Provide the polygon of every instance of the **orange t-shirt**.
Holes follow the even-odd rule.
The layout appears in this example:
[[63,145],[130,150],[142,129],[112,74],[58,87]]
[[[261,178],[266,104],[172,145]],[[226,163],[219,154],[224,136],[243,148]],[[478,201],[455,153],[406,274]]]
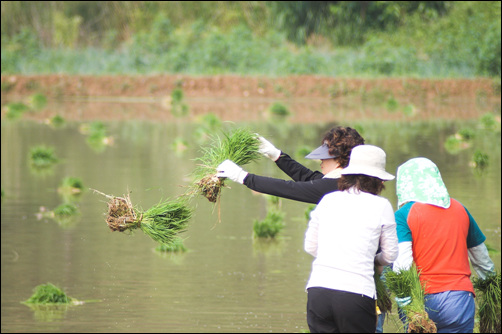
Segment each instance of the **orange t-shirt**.
[[[399,242],[412,241],[413,259],[420,273],[420,279],[427,295],[452,290],[458,290],[474,292],[473,286],[470,277],[471,273],[467,249],[483,242],[484,238],[475,221],[462,204],[452,198],[450,207],[446,209],[437,206],[415,202],[402,208],[407,215],[396,211],[396,222],[398,226],[398,234]],[[474,245],[468,245],[469,239]]]

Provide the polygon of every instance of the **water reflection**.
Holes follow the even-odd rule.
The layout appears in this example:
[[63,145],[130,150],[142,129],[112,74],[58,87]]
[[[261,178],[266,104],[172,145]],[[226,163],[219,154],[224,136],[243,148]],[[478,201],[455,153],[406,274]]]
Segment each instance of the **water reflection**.
[[[477,127],[478,119],[403,122],[340,118],[329,124],[317,123],[303,124],[286,121],[273,123],[257,121],[217,122],[208,118],[207,124],[187,119],[168,121],[129,120],[104,122],[107,136],[114,137],[113,145],[94,147],[79,130],[86,122],[69,121],[62,129],[33,121],[2,122],[1,173],[3,195],[1,208],[2,286],[2,331],[63,332],[76,331],[141,332],[299,332],[308,329],[305,318],[306,294],[304,290],[312,259],[302,250],[308,204],[283,200],[281,209],[285,212],[285,227],[274,240],[253,238],[253,221],[265,218],[268,203],[265,197],[254,193],[242,185],[231,183],[223,190],[219,208],[202,197],[194,200],[195,215],[182,237],[186,252],[170,253],[155,251],[157,245],[141,233],[127,235],[109,230],[104,220],[107,205],[102,198],[88,191],[82,193],[77,200],[67,200],[57,190],[64,178],[71,176],[80,178],[86,187],[117,195],[132,191],[131,195],[140,206],[146,208],[158,203],[160,199],[177,197],[187,191],[201,146],[207,143],[207,134],[244,125],[266,137],[282,150],[298,157],[301,162],[314,169],[319,169],[318,163],[304,160],[298,150],[318,147],[322,133],[334,124],[356,127],[369,143],[386,149],[388,171],[394,170],[403,162],[415,156],[426,156],[436,163],[451,194],[467,206],[487,236],[487,243],[500,252],[501,145],[500,130],[488,131]],[[57,283],[72,295],[104,301],[100,303],[82,305],[68,312],[40,314],[20,304],[35,286],[46,281]],[[63,161],[53,166],[53,172],[41,177],[30,170],[27,153],[30,148],[41,143],[55,147]],[[36,219],[41,206],[52,209],[62,204],[61,200],[77,204],[80,213],[70,229],[49,219]],[[470,147],[451,154],[444,144],[447,138],[466,126],[475,130]],[[262,175],[286,178],[270,160],[264,159],[245,167],[248,171]],[[476,148],[486,153],[489,162],[480,173],[470,166]],[[395,183],[389,182],[383,194],[396,206]],[[500,270],[500,253],[492,255],[496,266]],[[392,332],[393,324],[387,323],[387,330]]]

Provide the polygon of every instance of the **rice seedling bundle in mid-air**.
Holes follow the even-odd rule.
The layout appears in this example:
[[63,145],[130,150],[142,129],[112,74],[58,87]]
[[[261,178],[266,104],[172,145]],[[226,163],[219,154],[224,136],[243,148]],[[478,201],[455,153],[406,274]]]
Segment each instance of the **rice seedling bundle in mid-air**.
[[479,332],[482,333],[501,333],[501,289],[500,291],[501,275],[499,271],[498,273],[487,276],[485,279],[477,278],[473,279],[473,284],[476,291],[476,296],[478,300]]
[[396,297],[401,298],[411,297],[411,302],[408,304],[401,307],[406,316],[408,331],[408,333],[437,333],[437,328],[435,324],[429,317],[425,309],[424,297],[425,293],[419,278],[419,272],[414,264],[409,270],[402,270],[398,273],[391,270],[385,273],[385,281],[388,288]]
[[197,159],[199,162],[193,174],[195,180],[195,193],[201,194],[211,202],[216,202],[220,195],[221,189],[224,185],[224,179],[216,177],[216,169],[220,163],[228,159],[240,166],[245,165],[260,158],[261,154],[259,152],[260,142],[257,134],[253,133],[249,130],[240,128],[228,133],[224,133],[223,137],[215,136],[210,146],[202,148],[203,156]]
[[186,198],[180,197],[171,201],[162,201],[145,211],[136,208],[132,205],[129,194],[122,197],[111,196],[95,190],[94,191],[108,198],[108,212],[106,218],[106,222],[111,230],[120,232],[131,231],[138,228],[155,241],[160,243],[168,245],[176,241],[178,234],[183,232],[187,229],[188,223],[192,216],[193,210],[188,205]]

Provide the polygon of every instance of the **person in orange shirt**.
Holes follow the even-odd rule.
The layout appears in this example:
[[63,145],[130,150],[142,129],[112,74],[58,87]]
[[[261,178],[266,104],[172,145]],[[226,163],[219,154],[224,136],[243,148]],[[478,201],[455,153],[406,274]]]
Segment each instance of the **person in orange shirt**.
[[[436,324],[438,332],[473,333],[475,311],[474,290],[471,280],[470,260],[478,275],[482,278],[494,273],[494,265],[489,256],[484,242],[486,238],[469,212],[460,202],[450,197],[437,166],[427,158],[413,158],[398,167],[396,182],[398,206],[395,216],[398,240],[399,254],[393,265],[393,271],[408,270],[414,261],[420,273],[420,281],[425,290],[425,306],[429,316]],[[410,302],[410,298],[396,300],[400,306]]]

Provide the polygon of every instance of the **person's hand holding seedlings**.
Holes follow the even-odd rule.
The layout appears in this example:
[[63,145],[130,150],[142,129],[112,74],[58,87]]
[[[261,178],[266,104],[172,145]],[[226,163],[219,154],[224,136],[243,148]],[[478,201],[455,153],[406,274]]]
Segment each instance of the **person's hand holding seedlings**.
[[277,149],[274,145],[263,137],[256,134],[260,137],[258,137],[259,141],[260,141],[259,152],[273,161],[277,161],[280,156],[281,152],[281,150]]

